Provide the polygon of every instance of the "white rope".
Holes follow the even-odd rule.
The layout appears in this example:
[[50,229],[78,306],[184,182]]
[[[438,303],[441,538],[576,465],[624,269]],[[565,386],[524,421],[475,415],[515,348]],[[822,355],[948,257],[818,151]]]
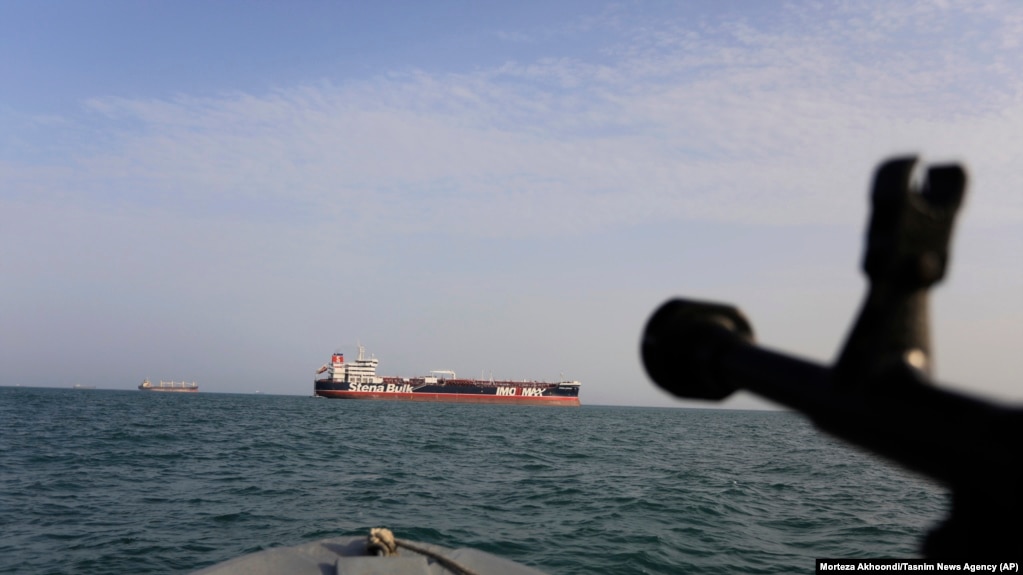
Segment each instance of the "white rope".
[[432,558],[449,570],[464,575],[480,575],[476,572],[438,553],[404,540],[398,540],[388,528],[372,528],[367,539],[367,552],[382,556],[392,556],[397,554],[397,547],[402,547],[425,556]]

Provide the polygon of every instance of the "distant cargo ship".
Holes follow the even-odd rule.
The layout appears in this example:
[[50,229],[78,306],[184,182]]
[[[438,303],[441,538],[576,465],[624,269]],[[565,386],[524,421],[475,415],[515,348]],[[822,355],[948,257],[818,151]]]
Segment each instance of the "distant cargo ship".
[[457,378],[454,371],[431,371],[428,377],[382,377],[375,375],[378,361],[375,357],[365,358],[364,347],[360,346],[358,358],[352,363],[346,363],[342,353],[334,353],[329,364],[324,365],[316,372],[317,376],[324,374],[322,378],[314,380],[314,394],[325,398],[449,402],[579,406],[580,383],[576,381],[546,382],[534,381],[505,381],[466,379]]
[[177,382],[171,381],[167,382],[163,381],[155,384],[146,379],[138,386],[138,390],[148,391],[171,392],[199,392],[198,385],[194,382]]

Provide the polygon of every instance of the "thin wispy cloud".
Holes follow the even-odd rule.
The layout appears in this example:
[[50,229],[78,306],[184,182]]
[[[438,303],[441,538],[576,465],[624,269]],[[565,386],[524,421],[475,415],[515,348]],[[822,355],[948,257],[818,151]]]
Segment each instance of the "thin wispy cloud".
[[[598,64],[557,57],[458,74],[398,73],[351,83],[312,84],[269,93],[140,100],[98,97],[84,104],[91,113],[109,119],[108,135],[116,144],[108,150],[76,150],[75,184],[94,182],[94,200],[177,202],[261,202],[277,196],[327,213],[339,201],[357,214],[373,214],[372,204],[389,200],[388,219],[406,227],[431,203],[439,201],[468,228],[484,220],[488,231],[535,233],[555,220],[584,228],[658,218],[760,219],[776,223],[839,218],[847,209],[826,209],[835,199],[825,190],[860,185],[864,169],[882,155],[903,149],[945,154],[970,140],[1006,141],[1021,130],[1015,88],[1021,77],[996,54],[1019,24],[1003,24],[1002,15],[931,6],[821,9],[802,5],[790,8],[765,30],[743,21],[688,26],[686,22],[647,23],[619,31],[609,50],[613,57]],[[1008,163],[987,167],[995,181],[1021,175]],[[961,26],[960,17],[987,29],[984,43],[974,45],[976,27]],[[778,196],[787,198],[785,209],[776,209]],[[971,89],[983,77],[986,91]]]

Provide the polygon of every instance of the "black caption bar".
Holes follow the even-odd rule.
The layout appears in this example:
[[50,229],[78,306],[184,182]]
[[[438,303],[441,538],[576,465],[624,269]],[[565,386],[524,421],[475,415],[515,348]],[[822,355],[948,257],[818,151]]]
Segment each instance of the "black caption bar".
[[895,574],[924,572],[941,573],[1018,573],[1020,569],[1020,561],[944,561],[917,559],[827,559],[816,559],[816,575],[834,575],[846,572],[895,573]]

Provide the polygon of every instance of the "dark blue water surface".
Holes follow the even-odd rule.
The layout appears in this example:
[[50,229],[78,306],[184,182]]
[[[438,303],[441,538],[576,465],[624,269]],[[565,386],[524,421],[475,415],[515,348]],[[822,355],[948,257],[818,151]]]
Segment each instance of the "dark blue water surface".
[[454,547],[471,546],[556,574],[632,573],[813,573],[815,557],[913,557],[926,530],[944,516],[947,506],[944,490],[822,435],[796,414],[777,412],[601,407],[568,408],[343,401],[290,396],[194,394],[0,387],[0,573],[152,574],[185,573],[245,553],[339,535],[363,535],[373,526],[390,526],[398,537]]

